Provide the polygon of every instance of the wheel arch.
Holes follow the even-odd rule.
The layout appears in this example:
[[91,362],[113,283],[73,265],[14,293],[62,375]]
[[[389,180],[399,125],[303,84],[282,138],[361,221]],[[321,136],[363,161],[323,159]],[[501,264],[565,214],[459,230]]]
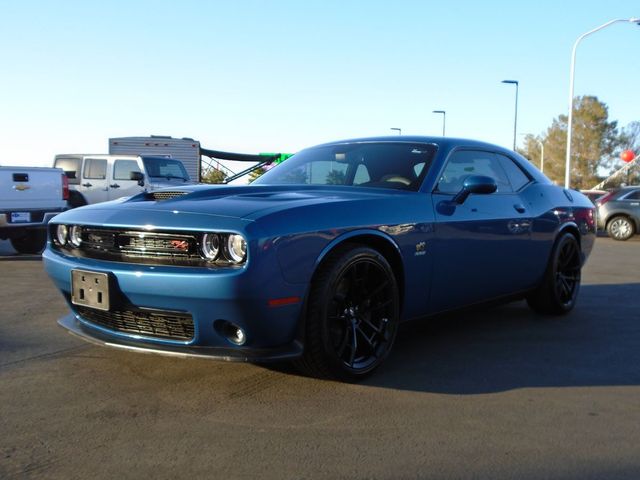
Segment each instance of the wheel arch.
[[404,267],[400,248],[392,238],[381,232],[373,230],[362,230],[347,233],[335,239],[322,250],[315,263],[310,285],[312,285],[322,265],[331,253],[338,249],[350,244],[357,245],[366,246],[375,250],[381,254],[387,261],[391,267],[397,282],[399,297],[399,304],[402,310],[404,300],[405,280]]
[[579,245],[581,245],[581,235],[577,223],[569,222],[564,224],[559,228],[554,240],[554,247],[561,235],[565,233],[571,233],[576,239]]
[[627,212],[623,211],[616,211],[609,214],[605,220],[604,225],[605,229],[607,229],[610,222],[617,217],[624,217],[630,219],[637,231],[640,229],[640,220],[633,215]]

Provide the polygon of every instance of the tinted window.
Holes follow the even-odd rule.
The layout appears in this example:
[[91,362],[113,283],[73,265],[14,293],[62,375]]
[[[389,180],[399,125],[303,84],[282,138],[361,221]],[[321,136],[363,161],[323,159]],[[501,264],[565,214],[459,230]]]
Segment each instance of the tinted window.
[[397,142],[367,142],[316,147],[300,152],[267,172],[254,182],[254,184],[307,184],[338,185],[418,190],[429,167],[436,149],[435,145]]
[[465,179],[470,176],[475,175],[481,175],[491,177],[496,181],[498,193],[512,192],[513,190],[503,169],[496,155],[490,152],[470,150],[459,150],[451,154],[439,180],[437,188],[439,192],[455,194],[461,190]]
[[501,165],[506,173],[510,183],[514,191],[517,191],[530,182],[530,179],[516,163],[511,159],[506,156],[500,154],[496,154],[496,156],[499,160]]
[[162,177],[170,179],[172,178],[177,179],[189,180],[189,176],[186,171],[183,164],[180,161],[168,158],[156,157],[143,157],[143,162],[148,175],[152,177]]
[[637,191],[632,192],[624,197],[625,200],[640,200],[640,190],[635,190]]
[[136,160],[116,160],[114,163],[114,169],[113,178],[116,180],[131,180],[131,172],[139,172],[141,171]]
[[84,178],[91,179],[106,179],[107,161],[106,159],[89,159],[91,158],[85,160],[84,172],[83,174]]

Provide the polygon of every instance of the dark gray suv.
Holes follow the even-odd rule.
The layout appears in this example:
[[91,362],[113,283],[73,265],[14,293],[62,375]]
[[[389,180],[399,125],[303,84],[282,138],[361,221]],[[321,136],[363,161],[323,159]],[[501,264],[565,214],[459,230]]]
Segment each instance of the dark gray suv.
[[630,187],[624,187],[609,193],[595,201],[598,208],[598,228],[606,230],[610,237],[616,240],[627,240],[632,237],[635,233],[640,232],[640,186],[634,186]]

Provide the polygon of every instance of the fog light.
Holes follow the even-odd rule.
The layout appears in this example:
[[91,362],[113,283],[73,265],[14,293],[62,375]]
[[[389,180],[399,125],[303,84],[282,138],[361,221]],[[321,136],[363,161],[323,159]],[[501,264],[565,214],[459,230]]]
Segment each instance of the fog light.
[[245,344],[246,340],[246,335],[243,329],[232,323],[228,321],[220,319],[214,322],[214,328],[218,333],[226,338],[230,342],[235,345],[239,346]]
[[233,330],[232,334],[229,336],[229,340],[238,345],[241,345],[245,343],[246,339],[244,331],[240,328],[236,326]]

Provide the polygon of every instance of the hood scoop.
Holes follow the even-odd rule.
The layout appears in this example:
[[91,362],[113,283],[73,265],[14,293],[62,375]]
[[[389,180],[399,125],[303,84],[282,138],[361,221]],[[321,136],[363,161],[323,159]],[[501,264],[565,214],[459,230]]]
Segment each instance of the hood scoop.
[[151,192],[147,194],[147,200],[162,201],[171,199],[185,195],[192,192],[186,191],[168,191],[159,191]]

